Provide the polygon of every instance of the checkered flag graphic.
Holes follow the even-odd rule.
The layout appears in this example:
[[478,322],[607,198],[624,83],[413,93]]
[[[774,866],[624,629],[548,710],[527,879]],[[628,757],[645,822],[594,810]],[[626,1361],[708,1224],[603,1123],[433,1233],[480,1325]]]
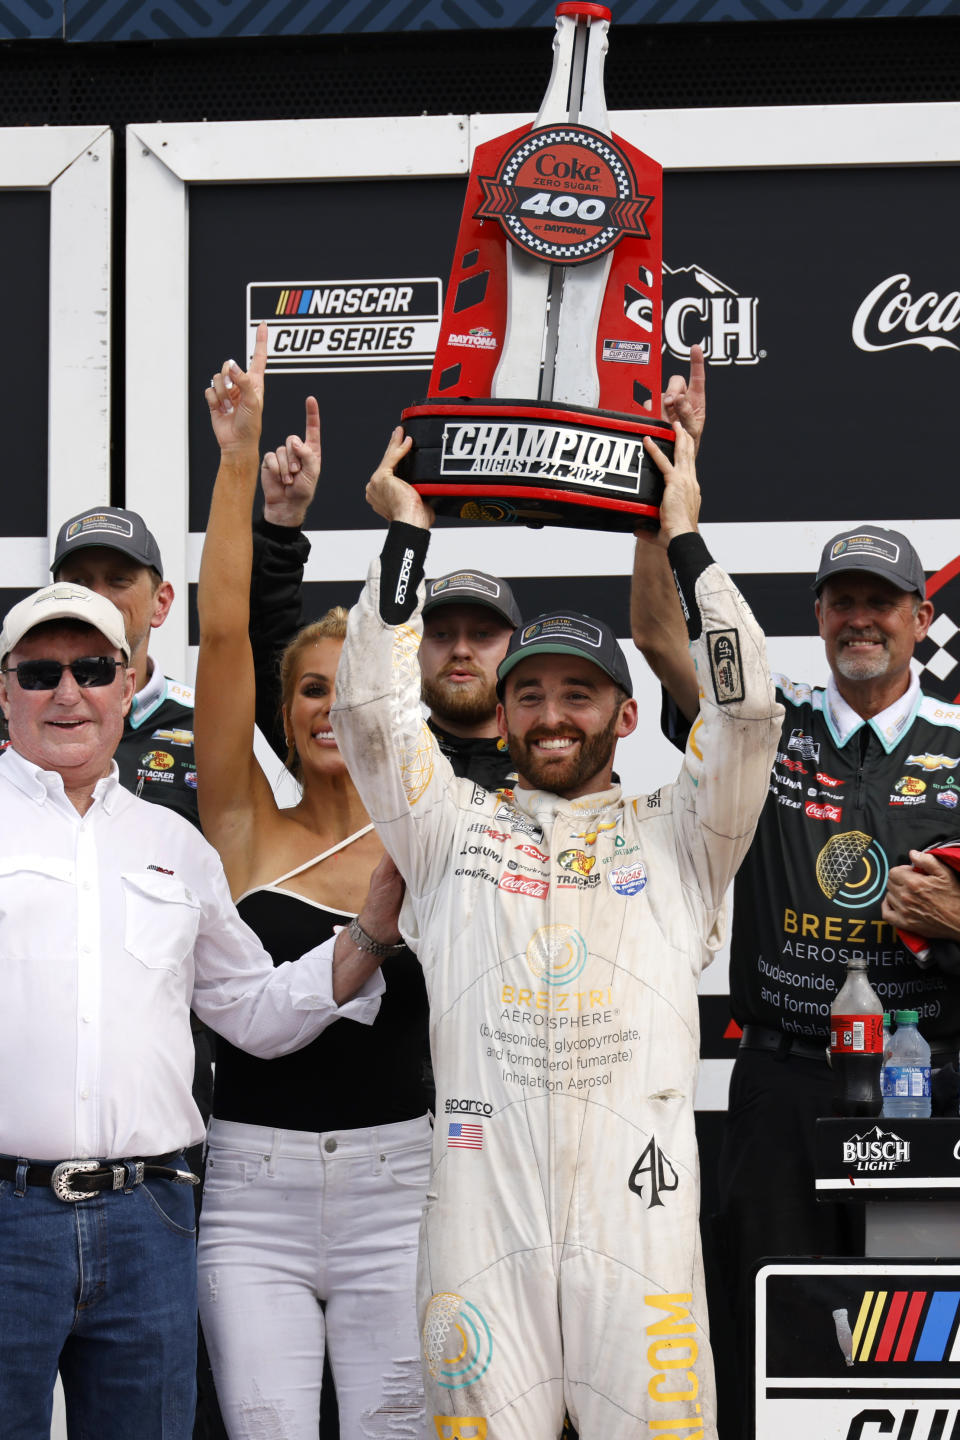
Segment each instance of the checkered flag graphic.
[[936,613],[928,634],[916,648],[915,657],[921,666],[920,683],[924,691],[953,703],[960,703],[960,555],[929,579],[927,586],[927,597],[933,601]]

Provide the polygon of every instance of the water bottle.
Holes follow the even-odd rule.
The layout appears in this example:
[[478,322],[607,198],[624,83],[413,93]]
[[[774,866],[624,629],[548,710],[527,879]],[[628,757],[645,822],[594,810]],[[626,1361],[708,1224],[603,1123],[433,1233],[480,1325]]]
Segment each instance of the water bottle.
[[833,1110],[836,1115],[855,1117],[880,1115],[882,1105],[880,1075],[883,1058],[883,1008],[867,976],[865,955],[855,953],[847,962],[847,977],[831,1008],[831,1029],[830,1052],[834,1085]]
[[896,1030],[892,1036],[889,1054],[882,1071],[883,1115],[889,1118],[925,1118],[931,1115],[931,1061],[930,1046],[918,1030],[918,1012],[914,1010],[896,1011]]

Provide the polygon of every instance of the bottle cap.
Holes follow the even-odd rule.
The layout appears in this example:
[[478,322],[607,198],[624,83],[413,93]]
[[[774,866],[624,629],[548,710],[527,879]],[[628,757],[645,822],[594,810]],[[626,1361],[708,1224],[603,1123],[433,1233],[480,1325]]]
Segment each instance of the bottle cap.
[[917,1024],[919,1017],[918,1011],[914,1009],[900,1010],[895,1012],[895,1016],[897,1025],[908,1024]]
[[889,1030],[891,1026],[891,1013],[884,1011],[883,1015],[882,1024],[884,1030]]
[[612,20],[612,13],[610,9],[603,5],[587,0],[562,0],[562,3],[558,4],[555,12],[556,16],[567,15],[593,19]]

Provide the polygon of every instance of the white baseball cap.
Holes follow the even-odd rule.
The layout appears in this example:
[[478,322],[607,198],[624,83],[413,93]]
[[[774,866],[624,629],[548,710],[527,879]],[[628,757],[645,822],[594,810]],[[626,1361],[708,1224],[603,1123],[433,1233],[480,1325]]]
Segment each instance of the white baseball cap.
[[35,592],[13,606],[6,614],[0,634],[0,664],[27,633],[40,624],[60,619],[76,619],[99,631],[110,644],[121,650],[128,664],[131,657],[122,614],[110,600],[81,585],[59,581]]

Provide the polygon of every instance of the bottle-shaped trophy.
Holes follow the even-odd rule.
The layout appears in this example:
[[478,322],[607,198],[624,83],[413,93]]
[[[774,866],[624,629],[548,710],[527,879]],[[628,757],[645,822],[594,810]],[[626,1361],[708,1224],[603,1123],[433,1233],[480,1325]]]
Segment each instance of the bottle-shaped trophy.
[[847,962],[847,976],[831,1007],[831,1031],[830,1052],[834,1083],[833,1109],[836,1116],[879,1116],[882,1106],[880,1077],[883,1060],[883,1011],[881,1003],[867,976],[865,956],[853,954]]
[[656,526],[663,480],[642,446],[646,434],[671,453],[673,430],[659,415],[662,330],[662,171],[659,164],[611,131],[602,87],[610,10],[585,0],[558,5],[552,74],[536,121],[476,148],[427,399],[403,411],[402,423],[415,444],[401,471],[439,513],[474,521],[633,531],[642,525]]

